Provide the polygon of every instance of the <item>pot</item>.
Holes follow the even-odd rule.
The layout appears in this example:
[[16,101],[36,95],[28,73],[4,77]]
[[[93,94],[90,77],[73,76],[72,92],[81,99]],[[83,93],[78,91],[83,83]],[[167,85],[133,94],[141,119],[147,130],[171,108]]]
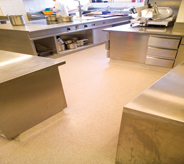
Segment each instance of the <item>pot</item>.
[[73,16],[61,16],[61,17],[64,23],[65,22],[73,22],[74,21]]
[[56,15],[48,15],[50,16],[46,16],[46,20],[49,22],[56,21]]
[[86,42],[88,39],[85,39],[81,40],[77,40],[77,46],[83,46]]
[[70,43],[72,44],[67,44],[67,48],[69,49],[73,49],[77,48],[77,43]]
[[60,38],[58,38],[58,45],[59,51],[64,51],[65,49],[65,45],[62,39]]
[[25,21],[23,15],[10,15],[9,17],[10,21],[13,26],[20,26],[25,25]]
[[62,23],[63,21],[64,20],[60,17],[56,17],[57,24],[58,23]]

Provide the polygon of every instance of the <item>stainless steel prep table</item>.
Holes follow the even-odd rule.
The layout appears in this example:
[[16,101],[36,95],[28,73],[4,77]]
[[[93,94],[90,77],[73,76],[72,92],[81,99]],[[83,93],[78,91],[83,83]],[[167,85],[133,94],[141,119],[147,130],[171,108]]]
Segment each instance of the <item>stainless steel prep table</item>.
[[63,89],[58,69],[58,66],[65,64],[65,61],[55,59],[51,59],[29,55],[16,53],[5,51],[0,51],[0,115],[0,131],[5,137],[9,139],[14,138],[21,133],[34,126],[57,113],[60,112],[67,106]]
[[183,144],[184,146],[184,62],[173,69],[163,77],[150,87],[126,105],[124,106],[119,137],[117,152],[116,164],[133,163],[138,163],[144,164],[151,163],[174,164],[172,163],[183,164],[184,162],[184,158],[183,154],[184,150]]
[[[104,29],[103,31],[108,32],[108,39],[107,37],[108,43],[107,41],[108,57],[109,57],[113,59],[123,60],[142,63],[146,63],[150,55],[150,51],[152,53],[154,50],[154,56],[150,56],[156,59],[150,59],[159,63],[159,62],[166,63],[166,67],[171,67],[175,66],[181,62],[183,60],[177,60],[179,59],[183,59],[184,57],[178,57],[180,56],[184,56],[184,54],[177,54],[178,49],[179,51],[181,41],[184,36],[184,30],[171,27],[156,27],[158,26],[150,27],[143,27],[137,26],[131,27],[130,24],[128,24],[120,26]],[[150,42],[151,38],[155,38],[157,45],[153,46],[150,47]],[[176,52],[173,58],[170,58],[169,54],[173,50]],[[171,45],[173,40],[176,40],[177,44],[173,49]],[[159,56],[158,53],[162,53],[161,54],[165,53],[165,56]],[[167,48],[163,47],[165,42],[167,44]],[[167,55],[168,53],[168,57],[166,57]],[[163,66],[165,66],[164,63]],[[153,48],[151,49],[148,48]]]
[[74,22],[64,22],[57,24],[53,24],[47,25],[46,20],[38,20],[27,22],[25,26],[12,26],[9,22],[9,24],[0,25],[0,49],[3,50],[16,52],[34,55],[38,55],[37,54],[35,46],[35,43],[38,43],[51,49],[54,54],[61,54],[70,52],[72,51],[68,51],[60,52],[57,45],[57,37],[65,35],[65,38],[77,37],[76,36],[82,37],[81,39],[87,38],[90,46],[98,44],[105,42],[106,36],[105,32],[101,32],[103,28],[112,27],[112,25],[122,23],[120,24],[128,23],[130,18],[129,16],[115,16],[117,17],[101,18],[88,20],[84,19],[80,20],[74,20]]

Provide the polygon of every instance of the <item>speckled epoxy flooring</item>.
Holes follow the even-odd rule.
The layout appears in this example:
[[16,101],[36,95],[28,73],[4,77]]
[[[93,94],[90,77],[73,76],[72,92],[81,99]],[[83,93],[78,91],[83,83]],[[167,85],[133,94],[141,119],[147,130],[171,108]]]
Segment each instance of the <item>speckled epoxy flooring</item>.
[[14,140],[10,141],[0,137],[0,164],[114,164],[115,161],[118,138],[123,106],[163,76],[170,69],[148,66],[142,64],[112,60],[106,58],[106,51],[103,44],[88,49],[64,56],[59,57],[58,59],[66,60],[66,64],[59,67],[61,77],[65,93],[68,106],[65,110],[23,133]]

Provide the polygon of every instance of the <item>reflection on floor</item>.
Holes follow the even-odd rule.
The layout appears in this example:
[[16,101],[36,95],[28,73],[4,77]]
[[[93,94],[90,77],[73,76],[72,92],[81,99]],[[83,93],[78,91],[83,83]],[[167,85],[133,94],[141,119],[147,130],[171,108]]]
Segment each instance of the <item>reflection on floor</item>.
[[59,67],[68,106],[64,111],[56,115],[27,131],[14,140],[10,141],[0,137],[0,163],[5,164],[13,163],[14,164],[47,164],[49,163],[56,164],[114,164],[115,162],[118,138],[123,107],[126,104],[135,97],[164,75],[169,69],[162,68],[158,67],[146,66],[142,64],[111,60],[106,57],[106,51],[104,48],[104,44],[58,58],[59,59],[66,60],[66,65]]

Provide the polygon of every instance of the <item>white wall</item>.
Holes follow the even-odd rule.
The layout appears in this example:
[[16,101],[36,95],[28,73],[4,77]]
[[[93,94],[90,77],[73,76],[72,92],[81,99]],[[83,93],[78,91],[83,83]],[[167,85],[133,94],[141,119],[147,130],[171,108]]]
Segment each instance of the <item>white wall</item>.
[[23,1],[25,8],[26,11],[29,12],[41,11],[45,9],[46,8],[53,7],[54,3],[53,0],[23,0]]
[[[45,9],[46,8],[51,8],[55,5],[54,4],[53,0],[23,0],[26,11],[29,12],[41,11]],[[61,0],[59,1],[66,3],[70,9],[71,7],[72,9],[77,7],[78,6],[78,2],[76,2],[73,0]],[[89,3],[89,0],[80,0],[81,4],[85,4]]]
[[22,0],[0,0],[0,7],[4,15],[23,15],[26,21],[27,21],[26,11]]

